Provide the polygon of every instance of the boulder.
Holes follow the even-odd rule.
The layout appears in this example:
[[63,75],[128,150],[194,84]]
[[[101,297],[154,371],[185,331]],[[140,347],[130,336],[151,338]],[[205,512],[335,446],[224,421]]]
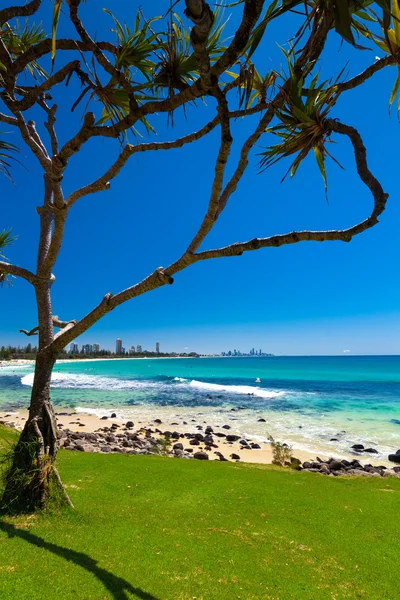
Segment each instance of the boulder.
[[225,429],[230,429],[232,428],[228,425],[223,425],[222,428]]
[[259,422],[264,422],[265,424],[266,420],[267,419],[262,418],[259,418],[258,421]]
[[213,428],[211,426],[207,426],[205,430],[205,434],[208,435],[212,433],[213,433]]
[[100,448],[100,451],[106,453],[107,453],[111,452],[111,448],[108,446],[104,446]]
[[175,443],[173,446],[173,450],[183,450],[183,444],[181,443]]
[[354,444],[351,448],[358,452],[360,452],[364,451],[364,445],[360,444]]
[[112,413],[110,417],[111,418],[116,418],[117,417],[116,413]]
[[388,457],[389,461],[399,464],[400,464],[400,454],[396,454],[398,453],[394,454],[390,454]]
[[193,457],[198,460],[209,460],[209,457],[207,453],[205,452],[199,451],[194,453]]
[[234,453],[229,456],[234,460],[240,460],[240,456],[237,454]]
[[338,460],[332,460],[334,461],[330,462],[329,467],[330,471],[338,471],[342,469],[343,467],[342,462]]
[[369,453],[378,454],[378,451],[376,449],[372,448],[367,448],[363,451]]
[[197,446],[200,445],[200,441],[196,439],[191,439],[189,442],[189,444],[193,446]]
[[174,431],[171,436],[174,439],[178,439],[180,438],[180,434],[178,432]]
[[248,442],[244,439],[240,440],[239,443],[243,446],[247,446],[248,444]]
[[127,421],[125,425],[128,428],[132,428],[134,427],[134,423],[131,421]]
[[261,449],[261,446],[259,444],[255,443],[251,443],[251,448],[254,449]]
[[230,434],[226,436],[227,441],[230,442],[234,442],[240,439],[240,436],[231,434]]
[[154,423],[160,424],[163,422],[159,419],[156,419],[155,418]]

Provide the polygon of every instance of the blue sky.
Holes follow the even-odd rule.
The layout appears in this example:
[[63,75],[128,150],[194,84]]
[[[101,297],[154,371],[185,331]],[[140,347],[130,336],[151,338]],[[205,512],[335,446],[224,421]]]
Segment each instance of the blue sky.
[[[277,354],[342,354],[345,349],[354,354],[400,354],[400,301],[398,224],[400,220],[397,183],[399,125],[394,111],[388,115],[388,100],[396,75],[396,68],[388,68],[359,89],[345,94],[331,115],[358,128],[367,146],[369,165],[390,195],[387,209],[378,226],[353,239],[352,243],[307,243],[249,253],[241,257],[202,262],[177,275],[174,284],[149,293],[116,309],[78,340],[113,348],[115,337],[122,337],[125,347],[138,343],[151,350],[159,340],[163,350],[213,352],[237,348],[245,351],[253,346]],[[52,290],[55,313],[63,319],[79,319],[109,291],[114,293],[140,280],[160,265],[166,266],[180,255],[197,228],[206,209],[219,136],[217,130],[197,143],[170,152],[136,154],[108,191],[81,199],[71,211],[59,260],[54,271],[57,278]],[[367,217],[373,202],[356,175],[351,148],[344,139],[340,139],[331,151],[346,167],[344,172],[332,163],[328,165],[329,205],[325,199],[322,181],[313,160],[307,160],[294,179],[279,183],[288,165],[283,163],[259,175],[257,153],[271,141],[263,140],[253,153],[250,166],[221,219],[202,247],[210,248],[241,240],[299,229],[343,228]],[[41,203],[42,183],[40,168],[22,145],[20,157],[26,168],[14,166],[15,187],[3,178],[1,227],[12,227],[19,240],[6,253],[11,262],[34,269],[38,229],[35,207]],[[36,325],[34,295],[28,284],[16,280],[14,287],[0,290],[0,343],[25,344],[28,340],[17,331]],[[71,161],[65,184],[66,193],[98,177],[118,154],[118,142],[98,139],[87,144],[83,153]],[[337,74],[348,61],[348,73],[356,74],[383,54],[377,50],[357,52],[333,34],[321,62],[322,77]],[[199,104],[175,115],[175,127],[168,126],[164,115],[154,118],[159,140],[169,140],[200,127],[214,116],[214,101],[207,101],[207,106]],[[260,71],[278,67],[283,57],[276,43],[283,44],[297,24],[296,18],[290,17],[270,27],[269,35],[255,58]],[[68,88],[62,87],[57,98],[59,109],[57,126],[61,141],[65,141],[78,127],[84,104],[71,116],[70,107],[79,94],[80,87],[72,83]],[[101,12],[100,3],[82,4],[82,16],[98,39],[110,36],[111,19]],[[233,170],[240,146],[257,121],[257,117],[234,124],[234,147],[228,174]],[[112,1],[112,11],[121,21],[132,22],[139,2]],[[153,14],[164,13],[170,2],[159,0],[151,3]],[[45,2],[40,16],[48,27],[51,2]],[[60,23],[60,35],[68,35],[70,30],[64,15]],[[236,8],[229,24],[232,30],[241,11]],[[58,54],[56,66],[62,66],[68,57]],[[38,113],[31,116],[43,132]],[[237,106],[237,96],[230,96],[231,108]],[[19,143],[16,133],[7,138]]]

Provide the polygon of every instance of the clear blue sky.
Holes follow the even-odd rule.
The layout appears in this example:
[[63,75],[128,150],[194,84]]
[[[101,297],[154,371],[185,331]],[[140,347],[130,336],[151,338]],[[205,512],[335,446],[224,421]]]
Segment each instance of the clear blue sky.
[[[159,340],[163,350],[213,352],[235,348],[247,351],[252,346],[277,354],[342,354],[344,349],[356,354],[400,354],[400,282],[398,278],[400,205],[398,199],[398,143],[400,127],[395,114],[388,116],[388,99],[397,71],[393,67],[379,74],[360,89],[346,93],[331,115],[359,128],[368,149],[368,164],[390,194],[388,208],[378,226],[347,243],[306,243],[248,253],[241,257],[198,263],[176,277],[175,284],[159,289],[121,306],[78,339],[78,343],[96,343],[113,348],[115,337],[122,337],[125,347],[139,343],[151,350]],[[165,266],[179,256],[197,228],[206,209],[217,147],[218,131],[196,143],[170,152],[136,154],[108,191],[80,199],[71,212],[53,286],[54,312],[63,319],[79,319],[109,291],[116,292],[139,280],[161,265]],[[347,168],[343,172],[335,164],[328,164],[329,204],[325,201],[322,181],[312,159],[302,166],[294,179],[279,183],[287,164],[258,175],[256,148],[247,172],[217,226],[202,247],[206,248],[290,230],[345,227],[365,218],[371,210],[372,198],[358,179],[350,147],[342,139],[331,151]],[[1,227],[11,227],[19,239],[6,254],[12,262],[34,269],[39,222],[34,208],[41,203],[42,189],[41,173],[36,161],[22,145],[21,159],[26,168],[14,167],[15,186],[2,179],[2,202]],[[1,343],[25,344],[28,340],[17,330],[36,326],[34,297],[29,285],[17,280],[13,288],[0,290]],[[105,170],[119,149],[116,141],[95,139],[78,158],[72,158],[64,186],[67,192],[94,179]],[[336,75],[349,59],[348,73],[356,74],[383,54],[375,50],[356,52],[333,35],[321,62],[322,73]],[[154,119],[159,140],[168,140],[202,126],[215,114],[212,100],[187,109],[187,119],[180,111],[175,115],[176,127],[167,126],[164,115]],[[258,53],[258,70],[276,68],[283,58],[276,42],[283,44],[297,23],[293,17],[270,28],[268,38]],[[64,141],[77,129],[84,104],[71,116],[69,108],[80,92],[76,83],[60,89],[58,125],[59,138]],[[100,9],[107,2],[82,4],[82,17],[99,40],[109,36],[110,20]],[[132,21],[139,2],[112,1],[112,11],[122,21]],[[256,119],[236,123],[233,131],[235,140],[232,166],[244,137],[256,123]],[[165,0],[151,2],[153,14],[164,12],[170,4]],[[40,15],[48,27],[52,4],[46,0]],[[60,23],[60,35],[68,35],[69,27],[64,16]],[[238,7],[230,22],[233,28],[241,11]],[[68,57],[59,53],[56,65],[61,66]],[[18,143],[16,133],[7,138]],[[233,95],[230,106],[235,107],[237,100]],[[182,13],[183,1],[176,8]]]

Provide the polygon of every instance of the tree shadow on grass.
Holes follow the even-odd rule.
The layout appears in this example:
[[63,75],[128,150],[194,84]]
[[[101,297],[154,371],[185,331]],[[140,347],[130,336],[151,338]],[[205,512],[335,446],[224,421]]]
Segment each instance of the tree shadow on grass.
[[9,523],[0,520],[0,530],[5,532],[9,538],[18,537],[39,548],[43,548],[85,569],[94,575],[105,587],[110,593],[114,600],[131,600],[127,593],[133,594],[141,600],[161,600],[139,588],[133,587],[129,582],[98,566],[97,561],[86,554],[51,543],[27,531],[20,529]]

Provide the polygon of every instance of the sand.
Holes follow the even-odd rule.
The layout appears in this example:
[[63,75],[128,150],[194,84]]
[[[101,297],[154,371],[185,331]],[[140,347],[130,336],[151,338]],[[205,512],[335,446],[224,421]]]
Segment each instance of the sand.
[[[238,454],[242,462],[261,464],[271,464],[273,459],[272,448],[270,442],[262,442],[257,438],[252,440],[250,436],[246,436],[248,443],[254,441],[260,445],[261,449],[246,450],[237,442],[228,443],[224,438],[214,437],[214,442],[218,445],[218,449],[214,449],[208,453],[211,460],[219,460],[218,456],[213,453],[216,451],[220,452],[227,458],[231,459],[231,454]],[[68,429],[78,432],[95,432],[101,428],[109,427],[114,423],[124,426],[128,419],[114,418],[102,419],[96,415],[61,410],[56,410],[58,424],[62,425],[62,429]],[[150,422],[139,421],[134,424],[134,431],[149,428],[154,432],[156,428],[162,431],[176,431],[180,433],[203,433],[206,426],[202,421],[185,425],[181,423],[177,424],[164,422],[161,424]],[[20,410],[16,412],[0,413],[0,422],[11,425],[21,431],[28,416],[28,410]],[[315,461],[316,454],[293,448],[291,454],[302,461]],[[362,462],[376,465],[389,464],[381,459],[376,460],[372,457],[363,457],[358,454],[352,454],[348,456],[349,460],[356,458]],[[227,430],[209,423],[214,428],[214,433],[220,431],[226,434],[237,434],[233,427]],[[195,447],[189,446],[189,439],[185,442],[182,438],[171,442],[182,441],[185,447],[192,447],[195,451],[204,450],[204,444]],[[329,458],[327,454],[319,453],[319,457],[324,460]],[[203,425],[203,430],[197,429],[196,425]],[[158,434],[154,433],[153,437],[158,437]]]

